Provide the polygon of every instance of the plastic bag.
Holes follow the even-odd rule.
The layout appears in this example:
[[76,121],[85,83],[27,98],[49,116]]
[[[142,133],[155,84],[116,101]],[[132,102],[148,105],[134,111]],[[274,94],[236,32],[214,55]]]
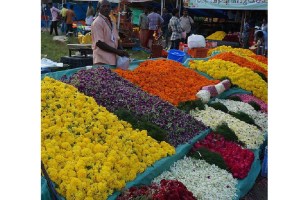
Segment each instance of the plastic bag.
[[203,102],[204,103],[208,103],[210,99],[211,95],[209,91],[207,90],[201,90],[196,94],[197,98],[201,99]]
[[124,70],[128,70],[129,66],[130,59],[128,57],[124,56],[125,57],[117,56],[117,68],[120,68]]
[[58,67],[63,67],[63,63],[58,63],[46,58],[42,58],[41,61],[41,68],[45,68]]
[[91,44],[92,43],[92,39],[91,32],[87,33],[87,34],[83,36],[82,40],[82,44]]
[[196,35],[192,34],[192,35],[188,37],[188,48],[195,48],[202,47],[206,47],[206,42],[204,36],[200,35]]
[[219,95],[220,94],[222,93],[226,90],[223,84],[222,83],[221,81],[220,83],[216,84],[215,87]]

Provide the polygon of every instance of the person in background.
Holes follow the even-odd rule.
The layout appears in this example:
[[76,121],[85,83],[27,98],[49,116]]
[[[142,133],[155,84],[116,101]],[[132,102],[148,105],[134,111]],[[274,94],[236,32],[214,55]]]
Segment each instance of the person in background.
[[263,31],[268,32],[267,28],[268,29],[267,19],[266,21],[265,17],[262,22],[261,29]]
[[58,34],[57,26],[58,24],[58,17],[61,11],[55,7],[52,3],[49,3],[48,5],[50,8],[52,19],[51,25],[50,28],[50,34],[51,36],[53,32],[53,28],[57,37]]
[[132,20],[132,11],[128,6],[126,9],[126,18],[127,22],[130,22],[131,24]]
[[182,28],[186,33],[186,37],[185,39],[184,37],[182,42],[187,43],[187,39],[191,34],[192,24],[193,26],[194,22],[193,20],[189,15],[188,17],[188,13],[187,9],[184,9],[183,11],[183,15],[184,16],[180,17],[180,24]]
[[112,22],[109,16],[111,9],[111,3],[107,0],[99,0],[98,4],[99,12],[98,16],[93,22],[91,26],[92,41],[93,57],[93,65],[101,65],[105,64],[112,65],[116,65],[117,56],[125,56],[129,57],[129,54],[125,51],[118,49],[118,40],[119,38],[117,29],[116,24]]
[[67,28],[66,32],[68,36],[69,32],[73,32],[73,26],[72,28],[73,21],[73,17],[77,17],[76,16],[73,10],[73,5],[70,5],[70,9],[67,10],[66,15],[66,20]]
[[235,16],[234,21],[236,22],[240,22],[241,20],[241,11],[237,10]]
[[91,25],[93,21],[93,17],[95,13],[95,11],[93,7],[91,2],[89,2],[86,14],[86,17],[85,22],[87,26],[90,26]]
[[64,2],[63,7],[60,13],[62,17],[62,21],[61,30],[62,33],[65,33],[66,29],[66,13],[68,9],[67,10],[67,6]]
[[172,16],[169,12],[168,14],[168,10],[165,8],[163,9],[163,13],[162,17],[164,21],[162,25],[162,29],[163,35],[165,39],[166,43],[166,47],[168,47],[169,40],[170,34],[168,29],[168,25],[170,20]]
[[182,28],[180,24],[179,14],[179,10],[176,8],[172,10],[172,15],[173,15],[168,25],[169,30],[173,31],[172,32],[171,39],[171,49],[179,49],[179,43],[181,39],[181,35],[184,30]]
[[147,43],[149,48],[151,49],[152,45],[152,42],[154,38],[153,36],[154,32],[157,32],[163,23],[164,21],[160,14],[156,13],[158,12],[158,8],[154,8],[152,12],[147,16],[149,21],[149,33]]
[[257,50],[257,54],[266,56],[267,58],[268,52],[268,36],[266,31],[259,30],[258,32],[257,30],[256,36]]
[[149,21],[147,16],[148,14],[148,8],[145,8],[144,11],[144,13],[141,13],[139,17],[139,25],[140,31],[139,33],[141,46],[147,48],[147,43],[149,28]]
[[242,35],[242,47],[246,49],[250,48],[249,47],[249,43],[250,29],[249,19],[246,18],[244,23]]

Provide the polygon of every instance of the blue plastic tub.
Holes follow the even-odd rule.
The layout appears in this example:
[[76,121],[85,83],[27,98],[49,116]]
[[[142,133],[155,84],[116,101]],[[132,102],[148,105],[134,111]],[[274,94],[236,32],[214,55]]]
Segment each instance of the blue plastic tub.
[[184,61],[185,53],[182,51],[181,51],[174,49],[170,49],[168,52],[168,59],[169,59],[182,63]]

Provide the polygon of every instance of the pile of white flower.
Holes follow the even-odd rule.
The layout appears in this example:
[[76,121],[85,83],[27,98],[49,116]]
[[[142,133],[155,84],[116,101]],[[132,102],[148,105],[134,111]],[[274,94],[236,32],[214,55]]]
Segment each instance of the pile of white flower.
[[260,127],[261,127],[263,132],[266,133],[268,128],[268,118],[267,113],[260,112],[255,110],[250,104],[243,102],[231,100],[221,99],[216,99],[213,101],[218,102],[219,102],[223,104],[227,107],[229,111],[236,112],[241,111],[247,114],[252,118],[253,118],[256,124]]
[[209,126],[215,131],[218,125],[220,125],[225,122],[226,124],[227,122],[228,127],[234,131],[239,140],[245,144],[247,149],[255,149],[259,148],[262,143],[263,145],[264,137],[264,133],[257,128],[256,126],[248,124],[232,116],[231,115],[215,109],[206,105],[205,106],[205,110],[200,110],[196,108],[195,110],[190,110],[190,114],[198,120],[203,122],[206,126]]
[[165,171],[159,176],[154,179],[153,182],[158,183],[163,179],[170,180],[177,180],[182,182],[186,186],[188,190],[192,192],[194,196],[198,199],[213,200],[222,200],[235,199],[237,196],[236,191],[237,193],[236,185],[237,187],[237,179],[234,179],[230,173],[225,170],[221,169],[214,165],[209,164],[203,160],[196,159],[189,157],[184,157],[184,159],[178,160],[170,169],[170,171]]

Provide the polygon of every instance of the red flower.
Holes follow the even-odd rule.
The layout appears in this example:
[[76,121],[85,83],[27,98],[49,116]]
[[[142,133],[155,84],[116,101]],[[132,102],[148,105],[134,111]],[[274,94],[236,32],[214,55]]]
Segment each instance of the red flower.
[[220,153],[223,158],[225,162],[232,174],[234,178],[242,179],[246,177],[251,168],[251,166],[254,160],[254,153],[251,151],[247,149],[243,149],[242,147],[235,143],[230,141],[226,141],[224,137],[222,135],[214,133],[210,133],[212,134],[207,135],[204,139],[195,143],[193,147],[193,152],[201,147],[205,147],[209,149],[210,151]]

